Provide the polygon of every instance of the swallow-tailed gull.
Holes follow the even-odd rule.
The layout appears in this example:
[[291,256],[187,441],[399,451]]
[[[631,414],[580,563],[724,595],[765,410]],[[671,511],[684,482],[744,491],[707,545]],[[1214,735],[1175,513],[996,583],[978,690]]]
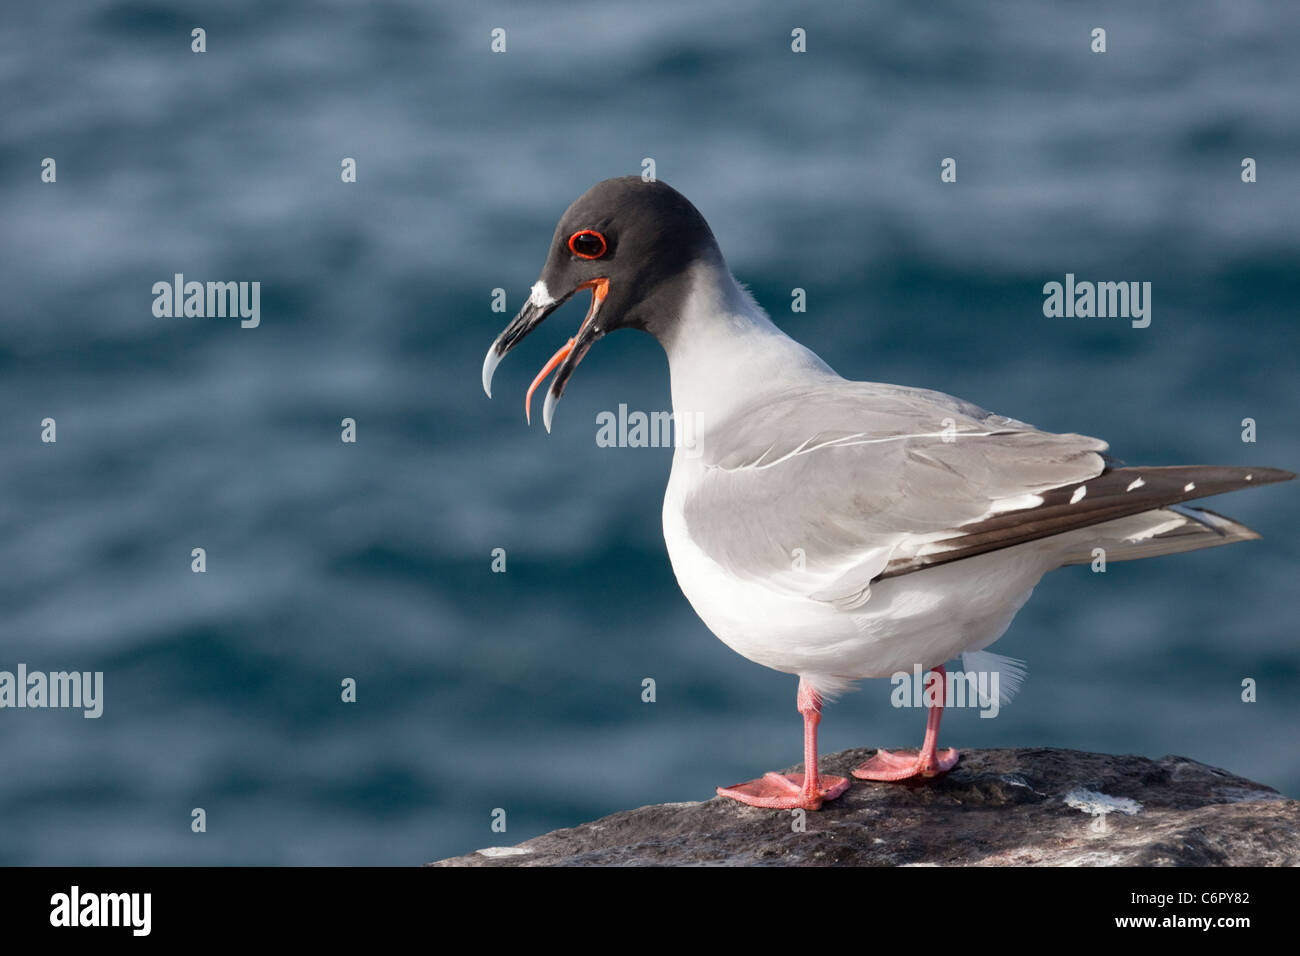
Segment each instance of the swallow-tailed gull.
[[[1065,565],[1089,562],[1100,547],[1110,562],[1195,550],[1257,538],[1253,531],[1214,512],[1183,506],[1188,500],[1295,477],[1275,468],[1214,466],[1124,467],[1106,455],[1107,442],[1082,435],[1049,433],[935,390],[844,380],[814,353],[782,332],[731,275],[708,223],[687,199],[664,183],[630,176],[597,183],[563,212],[546,263],[523,308],[487,351],[482,374],[487,393],[499,360],[578,290],[591,290],[591,303],[577,334],[549,361],[527,391],[526,414],[534,390],[554,371],[542,411],[546,430],[571,374],[595,341],[618,328],[636,328],[656,336],[669,357],[674,423],[692,426],[675,451],[662,514],[667,551],[682,591],[705,624],[728,646],[754,662],[798,676],[797,708],[804,718],[805,773],[767,775],[717,792],[756,807],[814,809],[848,789],[847,778],[818,774],[816,740],[823,699],[856,681],[924,669],[944,678],[943,662],[962,654],[979,654],[1002,635],[1043,574]],[[952,768],[959,755],[937,747],[943,690],[929,705],[925,739],[919,751],[878,752],[853,774],[869,781],[933,776]]]

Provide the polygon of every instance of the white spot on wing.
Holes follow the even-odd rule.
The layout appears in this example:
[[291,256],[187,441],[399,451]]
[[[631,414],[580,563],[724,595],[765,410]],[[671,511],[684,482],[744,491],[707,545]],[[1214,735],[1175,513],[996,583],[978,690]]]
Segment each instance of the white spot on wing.
[[1070,500],[1069,504],[1074,504],[1079,502],[1085,497],[1087,490],[1085,485],[1082,485],[1076,488]]
[[1130,492],[1145,485],[1144,481],[1140,476],[1127,486],[1126,491]]
[[1194,482],[1188,482],[1184,487],[1183,492],[1190,492],[1194,490],[1196,486]]
[[1025,494],[1017,496],[995,500],[990,507],[990,515],[1006,511],[1037,507],[1043,503],[1042,497],[1035,494]]

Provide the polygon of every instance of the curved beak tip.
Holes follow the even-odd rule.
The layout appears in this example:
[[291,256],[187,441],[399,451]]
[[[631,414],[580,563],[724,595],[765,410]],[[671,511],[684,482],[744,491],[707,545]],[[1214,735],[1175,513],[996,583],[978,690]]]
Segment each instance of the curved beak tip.
[[543,422],[549,435],[551,429],[554,411],[557,401],[555,394],[552,390],[548,390],[545,401],[543,411]]
[[[585,354],[591,343],[602,334],[593,324],[607,295],[609,282],[607,278],[602,277],[582,283],[575,290],[592,289],[592,301],[579,332],[555,353],[534,379],[525,395],[525,419],[531,424],[531,399],[535,391],[558,366],[561,370],[556,381],[547,392],[543,412],[543,420],[547,433],[551,432],[554,410],[569,374]],[[492,398],[491,385],[494,373],[503,356],[551,312],[569,298],[570,293],[560,300],[548,299],[545,305],[539,306],[530,299],[509,326],[501,333],[485,355],[482,370],[482,383],[486,396]]]
[[495,341],[488,351],[485,357],[482,369],[482,384],[486,394],[489,399],[492,397],[491,386],[495,370],[500,361],[500,357],[496,351],[496,345]]

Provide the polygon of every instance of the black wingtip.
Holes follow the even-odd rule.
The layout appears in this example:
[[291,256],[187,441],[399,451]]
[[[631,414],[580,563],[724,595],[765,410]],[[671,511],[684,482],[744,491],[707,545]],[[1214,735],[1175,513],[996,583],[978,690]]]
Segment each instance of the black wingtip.
[[1268,484],[1292,480],[1297,477],[1296,473],[1276,468],[1260,468],[1254,469],[1241,468],[1235,469],[1243,473],[1242,478],[1243,482],[1250,484]]
[[1186,466],[1128,467],[1121,469],[1107,469],[1113,476],[1128,475],[1176,483],[1185,479],[1196,484],[1200,492],[1187,497],[1198,498],[1256,486],[1291,480],[1297,477],[1295,473],[1282,469],[1265,467],[1198,465]]
[[921,556],[892,561],[878,577],[887,578],[1017,545],[1148,511],[1177,506],[1185,502],[1257,486],[1292,480],[1297,474],[1282,469],[1263,467],[1191,465],[1109,468],[1094,478],[1064,485],[1038,493],[1039,505],[996,513],[977,522],[961,526],[950,538],[932,544],[943,548]]

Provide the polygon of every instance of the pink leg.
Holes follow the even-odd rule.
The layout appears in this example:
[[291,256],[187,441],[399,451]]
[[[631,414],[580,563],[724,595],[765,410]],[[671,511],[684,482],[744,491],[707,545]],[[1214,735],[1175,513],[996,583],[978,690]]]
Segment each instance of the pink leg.
[[[937,751],[937,738],[943,710],[943,683],[941,689],[938,705],[929,709],[925,738],[920,751],[911,750],[895,752],[880,750],[872,757],[852,771],[853,776],[862,779],[876,781],[899,781],[917,777],[930,778],[950,770],[957,763],[959,755],[957,750],[950,748],[941,752]],[[940,665],[931,670],[938,675],[941,682],[946,682],[946,670]]]
[[805,773],[784,775],[770,772],[758,779],[726,788],[717,788],[718,794],[752,806],[775,809],[819,809],[824,801],[836,798],[848,789],[850,781],[843,777],[818,774],[817,728],[821,718],[821,699],[814,689],[801,678],[798,686],[797,707],[804,719]]

